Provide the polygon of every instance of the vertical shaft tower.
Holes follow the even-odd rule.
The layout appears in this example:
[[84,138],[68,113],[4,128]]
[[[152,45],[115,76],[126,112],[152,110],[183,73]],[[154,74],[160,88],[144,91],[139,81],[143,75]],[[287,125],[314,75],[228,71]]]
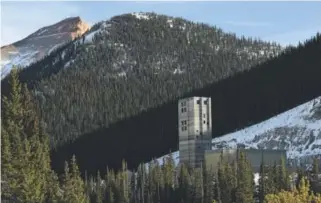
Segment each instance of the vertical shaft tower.
[[204,158],[205,150],[211,150],[212,128],[211,105],[211,98],[203,97],[192,97],[179,100],[178,108],[179,144],[179,155],[180,163],[188,164],[190,166],[196,168],[200,167],[203,162]]

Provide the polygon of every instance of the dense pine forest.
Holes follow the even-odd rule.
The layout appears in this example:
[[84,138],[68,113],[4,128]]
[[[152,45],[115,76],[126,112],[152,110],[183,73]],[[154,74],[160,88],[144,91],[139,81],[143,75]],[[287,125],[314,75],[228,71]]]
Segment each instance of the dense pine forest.
[[35,104],[26,86],[21,84],[18,79],[18,69],[13,69],[10,80],[11,93],[3,99],[4,110],[1,122],[1,202],[30,203],[136,203],[176,202],[211,203],[215,202],[228,203],[254,203],[255,201],[269,203],[283,202],[288,203],[321,203],[321,188],[320,181],[319,160],[315,159],[311,169],[297,171],[297,178],[286,169],[285,159],[281,159],[280,163],[269,164],[262,162],[259,181],[255,183],[251,165],[247,159],[246,154],[240,149],[239,154],[239,159],[232,163],[225,162],[222,158],[218,168],[206,170],[206,166],[194,169],[183,164],[176,166],[172,156],[164,158],[162,166],[156,159],[147,165],[141,163],[136,170],[129,171],[124,160],[121,169],[116,171],[106,168],[104,172],[98,171],[94,174],[81,174],[78,167],[76,157],[72,156],[71,161],[65,161],[64,173],[58,176],[50,167],[49,144],[48,136],[44,131],[38,108]]

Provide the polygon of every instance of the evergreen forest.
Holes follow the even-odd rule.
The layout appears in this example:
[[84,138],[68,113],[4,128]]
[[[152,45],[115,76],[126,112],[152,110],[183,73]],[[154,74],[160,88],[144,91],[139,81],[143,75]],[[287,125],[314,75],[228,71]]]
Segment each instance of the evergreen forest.
[[261,202],[270,203],[282,202],[287,203],[321,203],[321,188],[320,181],[319,160],[315,159],[311,169],[307,170],[299,169],[296,173],[298,178],[293,178],[293,174],[288,171],[285,163],[285,159],[281,159],[280,163],[269,164],[261,163],[259,180],[255,183],[252,168],[244,152],[240,149],[238,161],[232,163],[224,162],[222,158],[217,169],[206,169],[206,166],[194,169],[183,164],[176,166],[172,156],[165,157],[162,165],[155,159],[148,164],[140,164],[136,170],[128,170],[126,162],[123,160],[121,169],[116,171],[107,167],[104,172],[98,171],[93,174],[81,174],[75,155],[64,163],[64,173],[59,175],[50,168],[49,144],[48,135],[44,132],[38,107],[34,103],[27,87],[18,81],[18,69],[13,69],[10,78],[11,94],[3,98],[4,112],[5,117],[1,120],[1,165],[2,169],[1,178],[1,202],[28,203],[125,203],[180,202],[211,203],[215,202],[230,203],[236,202],[241,203]]

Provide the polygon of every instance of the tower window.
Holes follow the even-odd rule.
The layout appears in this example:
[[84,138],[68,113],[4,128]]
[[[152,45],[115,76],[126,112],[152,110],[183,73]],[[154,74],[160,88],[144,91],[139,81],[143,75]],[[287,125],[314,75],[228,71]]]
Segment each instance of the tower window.
[[206,101],[205,99],[204,104],[207,105],[208,103],[207,99]]
[[181,129],[182,131],[186,131],[187,129],[187,127],[186,126],[182,126]]
[[206,124],[206,121],[204,119],[203,123]]
[[197,100],[197,104],[200,104],[200,100]]

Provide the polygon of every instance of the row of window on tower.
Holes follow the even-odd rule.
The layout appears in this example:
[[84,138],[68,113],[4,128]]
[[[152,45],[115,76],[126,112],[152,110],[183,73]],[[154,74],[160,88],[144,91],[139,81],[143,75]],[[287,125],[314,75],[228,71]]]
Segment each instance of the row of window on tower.
[[[181,105],[182,107],[186,107],[187,105],[186,101],[182,102],[181,101]],[[196,104],[201,104],[201,100],[199,98],[197,101],[196,99]],[[204,100],[203,104],[204,102],[204,105],[207,105],[208,104],[208,100]]]
[[[187,120],[183,120],[182,122],[181,120],[181,129],[182,131],[186,131],[187,129]],[[207,124],[209,127],[209,121],[203,120],[203,124]]]
[[[187,107],[186,101],[182,102],[181,105],[182,109],[181,107],[181,113],[183,113],[187,112],[187,110],[186,105]],[[195,102],[200,105],[201,104],[201,100],[200,99]],[[207,105],[208,104],[208,100],[204,100],[204,105]]]

